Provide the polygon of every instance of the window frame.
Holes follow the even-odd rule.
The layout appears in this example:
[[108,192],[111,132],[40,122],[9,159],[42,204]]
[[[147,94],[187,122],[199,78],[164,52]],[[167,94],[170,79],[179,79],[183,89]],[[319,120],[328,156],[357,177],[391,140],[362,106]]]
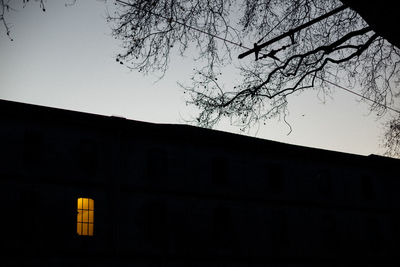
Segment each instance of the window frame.
[[94,234],[94,200],[90,198],[80,197],[77,200],[77,234],[80,236],[93,236]]

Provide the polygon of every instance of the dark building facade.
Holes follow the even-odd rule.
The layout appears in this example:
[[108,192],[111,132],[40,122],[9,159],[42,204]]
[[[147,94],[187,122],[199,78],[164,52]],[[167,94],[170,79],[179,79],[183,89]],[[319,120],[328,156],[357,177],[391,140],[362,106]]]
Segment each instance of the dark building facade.
[[315,263],[322,265],[352,265],[356,263],[379,265],[399,262],[400,220],[399,211],[400,161],[373,155],[362,156],[297,146],[182,125],[153,124],[0,100],[1,129],[0,190],[3,232],[0,240],[3,266],[35,265],[48,266],[301,266]]

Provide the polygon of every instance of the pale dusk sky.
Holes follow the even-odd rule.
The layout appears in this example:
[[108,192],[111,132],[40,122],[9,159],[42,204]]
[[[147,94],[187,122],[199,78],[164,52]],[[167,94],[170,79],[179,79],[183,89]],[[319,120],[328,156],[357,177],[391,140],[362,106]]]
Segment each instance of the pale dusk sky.
[[[188,81],[195,62],[189,57],[172,59],[169,71],[164,78],[158,82],[155,76],[144,76],[137,72],[129,70],[115,61],[115,56],[120,49],[118,41],[113,39],[110,34],[110,26],[106,21],[106,5],[101,1],[78,1],[74,6],[64,7],[65,1],[46,1],[46,12],[42,12],[37,3],[31,4],[25,8],[13,13],[9,20],[12,25],[11,32],[14,42],[10,41],[5,34],[4,28],[0,27],[0,98],[15,101],[109,116],[114,115],[134,120],[161,123],[183,124],[195,115],[193,108],[185,105],[183,90],[176,83]],[[382,124],[386,118],[378,120],[374,114],[370,114],[367,104],[358,101],[357,97],[340,89],[335,89],[331,97],[323,103],[314,90],[290,97],[289,108],[290,113],[287,119],[294,131],[287,136],[289,129],[283,121],[272,120],[250,130],[247,135],[281,142],[363,155],[381,154],[385,151],[381,146],[383,131]],[[239,128],[221,124],[215,129],[241,134]],[[224,73],[225,79],[236,79]]]

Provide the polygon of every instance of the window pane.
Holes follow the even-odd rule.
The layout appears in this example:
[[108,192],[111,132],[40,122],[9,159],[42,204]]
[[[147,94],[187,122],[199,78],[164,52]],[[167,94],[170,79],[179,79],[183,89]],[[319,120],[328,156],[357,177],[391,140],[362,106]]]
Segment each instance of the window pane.
[[86,223],[83,224],[82,235],[88,235],[88,224]]
[[83,216],[82,222],[89,222],[89,211],[85,210],[80,211],[82,212]]
[[89,199],[85,198],[83,200],[83,209],[88,209],[88,200]]
[[217,185],[224,185],[228,183],[228,170],[227,161],[223,158],[217,158],[212,161],[212,182]]
[[361,182],[362,182],[361,187],[362,193],[364,198],[368,200],[374,200],[375,198],[375,194],[371,177],[369,176],[363,176]]
[[273,193],[280,193],[283,191],[284,187],[284,179],[283,170],[281,166],[279,165],[271,165],[273,166],[269,166],[268,173],[268,182],[269,190]]
[[77,233],[80,235],[82,235],[82,223],[77,223]]
[[94,200],[93,199],[89,199],[89,210],[94,210]]
[[89,211],[89,215],[88,222],[93,223],[94,221],[94,211]]
[[166,152],[166,151],[158,149],[153,149],[149,151],[148,150],[147,159],[147,174],[150,178],[154,179],[159,180],[166,175],[167,175],[168,171],[168,156]]
[[89,236],[93,236],[93,224],[89,224]]
[[29,131],[30,132],[25,132],[24,137],[24,147],[23,156],[24,164],[28,165],[33,166],[36,164],[40,163],[40,159],[42,158],[43,142],[43,138],[41,134],[37,132],[33,132]]
[[77,222],[82,222],[83,220],[83,216],[82,218],[83,214],[82,210],[78,210],[77,217]]
[[78,198],[78,202],[77,205],[78,209],[82,209],[82,198]]

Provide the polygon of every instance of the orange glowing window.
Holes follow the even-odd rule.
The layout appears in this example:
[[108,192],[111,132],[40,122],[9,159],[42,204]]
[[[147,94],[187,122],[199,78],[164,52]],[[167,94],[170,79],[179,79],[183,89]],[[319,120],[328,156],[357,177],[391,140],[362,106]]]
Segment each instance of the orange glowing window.
[[78,198],[77,203],[77,231],[78,235],[93,236],[94,218],[94,200],[89,198]]

